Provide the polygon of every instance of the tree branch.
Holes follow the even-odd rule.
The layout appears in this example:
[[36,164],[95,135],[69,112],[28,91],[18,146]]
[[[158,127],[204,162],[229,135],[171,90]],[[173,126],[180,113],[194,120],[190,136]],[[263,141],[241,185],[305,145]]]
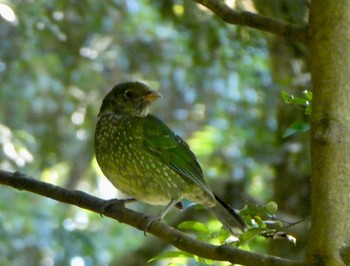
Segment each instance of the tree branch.
[[[228,261],[232,263],[237,263],[245,265],[270,265],[297,266],[306,265],[304,262],[288,260],[283,258],[250,252],[235,248],[227,245],[217,246],[199,241],[179,231],[160,222],[153,222],[148,231],[148,232],[160,238],[166,242],[173,245],[179,249],[204,258],[220,261]],[[98,213],[104,208],[105,201],[99,198],[90,195],[84,192],[75,190],[69,190],[47,183],[34,179],[18,172],[14,173],[0,170],[0,184],[10,186],[20,190],[25,190],[65,203],[75,205],[88,210]],[[146,228],[149,218],[146,216],[126,208],[121,200],[120,202],[106,209],[103,214],[118,221],[132,226],[140,230]]]
[[293,24],[280,20],[245,11],[246,12],[238,12],[232,9],[223,2],[225,1],[211,0],[192,0],[206,7],[213,12],[224,21],[230,24],[240,25],[247,26],[253,28],[258,29],[291,39],[291,40],[298,41],[303,43],[307,43],[307,27]]

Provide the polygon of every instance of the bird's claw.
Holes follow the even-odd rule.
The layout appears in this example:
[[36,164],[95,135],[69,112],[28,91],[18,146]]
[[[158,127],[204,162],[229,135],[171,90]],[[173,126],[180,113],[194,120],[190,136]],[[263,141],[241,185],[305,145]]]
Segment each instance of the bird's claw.
[[150,218],[148,221],[144,230],[144,236],[147,237],[147,233],[149,229],[153,223],[153,222],[158,221],[156,222],[161,222],[162,219],[159,217],[152,217],[154,218]]
[[124,204],[135,201],[137,200],[133,198],[125,199],[119,199],[113,198],[115,199],[105,200],[101,209],[100,210],[100,216],[103,217],[103,215],[107,209],[111,207],[113,205],[118,204],[122,204],[124,206],[126,205]]

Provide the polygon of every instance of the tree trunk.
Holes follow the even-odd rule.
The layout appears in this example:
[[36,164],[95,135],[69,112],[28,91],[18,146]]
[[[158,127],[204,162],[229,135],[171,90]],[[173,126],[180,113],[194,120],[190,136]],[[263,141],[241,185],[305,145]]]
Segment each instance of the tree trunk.
[[308,257],[310,265],[350,265],[350,176],[350,82],[349,78],[350,62],[350,1],[312,0],[310,12],[310,35],[311,67],[314,93],[313,104],[311,142],[312,168],[312,203],[311,220],[312,224]]

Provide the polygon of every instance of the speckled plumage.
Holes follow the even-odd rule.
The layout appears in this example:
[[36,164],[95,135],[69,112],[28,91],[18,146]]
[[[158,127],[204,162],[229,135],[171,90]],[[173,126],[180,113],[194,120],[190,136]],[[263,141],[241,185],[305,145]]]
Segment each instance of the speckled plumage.
[[[160,97],[158,93],[150,90],[146,85],[136,82],[129,82],[116,85],[103,101],[100,112],[95,134],[95,149],[97,161],[103,172],[116,188],[125,194],[144,202],[156,205],[169,205],[169,209],[176,203],[185,198],[208,207],[218,218],[223,224],[230,228],[236,227],[243,231],[245,226],[242,218],[216,197],[204,179],[202,170],[197,161],[195,156],[184,141],[176,135],[161,121],[152,115],[148,115],[148,108],[151,102]],[[167,208],[162,217],[168,212]]]

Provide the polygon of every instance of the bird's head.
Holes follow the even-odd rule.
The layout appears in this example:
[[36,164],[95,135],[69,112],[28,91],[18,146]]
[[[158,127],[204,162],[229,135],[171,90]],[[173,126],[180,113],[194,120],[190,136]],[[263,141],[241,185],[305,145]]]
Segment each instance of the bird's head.
[[148,110],[151,103],[161,97],[161,94],[157,92],[152,90],[144,84],[139,82],[127,82],[125,83],[118,84],[105,96],[99,113],[99,117],[108,114],[113,114],[119,116],[131,116],[144,117],[148,114]]

